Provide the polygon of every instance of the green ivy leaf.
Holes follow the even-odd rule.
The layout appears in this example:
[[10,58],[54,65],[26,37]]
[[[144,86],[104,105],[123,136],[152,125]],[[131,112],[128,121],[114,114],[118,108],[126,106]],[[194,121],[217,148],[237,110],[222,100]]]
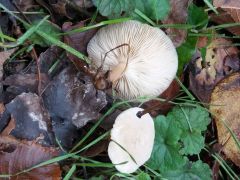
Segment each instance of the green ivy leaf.
[[170,5],[168,0],[147,0],[149,1],[141,0],[93,0],[94,5],[97,7],[101,15],[106,16],[109,18],[118,18],[124,16],[133,16],[134,9],[138,9],[143,13],[153,20],[161,20],[165,18],[170,10]]
[[204,143],[204,138],[201,134],[201,132],[195,131],[191,132],[187,131],[182,134],[181,139],[183,143],[184,147],[181,149],[181,153],[184,154],[188,155],[199,154],[201,150],[202,149],[203,149],[205,144]]
[[192,155],[195,154],[199,154],[201,150],[204,146],[204,139],[202,135],[201,136],[201,132],[207,129],[207,126],[210,122],[209,113],[205,110],[199,106],[195,107],[174,107],[172,111],[168,114],[167,118],[170,119],[174,119],[175,121],[179,126],[182,130],[183,134],[182,132],[180,139],[183,143],[183,148],[181,149],[181,153],[186,154]]
[[200,29],[204,27],[208,24],[208,16],[207,12],[205,12],[203,8],[199,7],[192,3],[189,7],[188,10],[188,16],[187,23],[191,25],[195,25],[196,27],[196,28]]
[[178,57],[179,61],[178,70],[178,75],[180,75],[183,70],[184,65],[188,63],[191,59],[195,53],[196,51],[196,46],[198,38],[196,37],[190,37],[188,36],[186,40],[182,45],[177,48]]
[[179,169],[168,171],[162,174],[164,178],[168,179],[169,180],[206,180],[211,180],[211,171],[208,165],[199,160],[200,161],[194,162],[190,162],[186,163],[186,165]]
[[137,175],[135,179],[138,180],[151,180],[151,178],[147,173],[141,172],[141,173]]
[[180,151],[180,146],[178,142],[180,138],[181,132],[182,134],[180,127],[179,129],[177,125],[172,119],[168,119],[164,116],[161,115],[156,118],[154,122],[155,126],[155,140],[153,149],[150,160],[146,163],[150,166],[149,167],[156,170],[160,170],[162,172],[166,171],[170,169],[176,169],[184,165],[186,161],[186,159],[180,154],[179,149]]

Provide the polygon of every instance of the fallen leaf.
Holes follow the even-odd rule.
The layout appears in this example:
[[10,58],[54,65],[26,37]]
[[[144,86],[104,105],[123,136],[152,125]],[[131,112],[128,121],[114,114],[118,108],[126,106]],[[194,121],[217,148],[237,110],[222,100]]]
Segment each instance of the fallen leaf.
[[[170,0],[171,9],[169,14],[166,19],[162,21],[165,24],[185,24],[187,20],[187,11],[188,7],[192,0]],[[174,28],[167,28],[165,32],[169,35],[173,42],[175,46],[176,47],[180,46],[185,40],[187,33],[187,31],[182,29]]]
[[0,82],[2,80],[3,74],[3,65],[6,60],[18,49],[16,48],[15,48],[5,51],[0,52]]
[[190,72],[189,75],[190,83],[189,87],[192,92],[203,102],[208,103],[212,91],[215,85],[222,79],[226,76],[232,73],[240,70],[240,61],[238,55],[239,51],[236,47],[232,46],[232,42],[226,39],[222,38],[218,38],[213,40],[207,47],[205,61],[204,62],[199,51],[192,60],[189,65]]
[[[18,89],[21,95],[22,92],[32,92],[37,93],[38,81],[38,79],[37,74],[14,74],[9,76],[3,81],[3,85],[13,87]],[[44,90],[44,88],[48,83],[49,82],[48,78],[46,74],[41,74],[41,86]],[[20,94],[15,94],[18,95]],[[9,89],[11,89],[10,87]],[[7,90],[8,92],[8,89]]]
[[[79,32],[67,35],[64,36],[64,42],[75,49],[82,53],[86,54],[87,52],[87,45],[90,40],[94,35],[97,31],[97,29],[94,29],[90,30],[78,33]],[[79,28],[84,27],[84,23],[83,21],[73,26],[71,22],[68,22],[64,23],[62,28],[64,32],[66,32]],[[67,53],[68,58],[79,68],[82,69],[82,66],[86,65],[85,64],[85,63],[71,53]]]
[[25,12],[32,9],[37,8],[38,6],[35,2],[34,0],[14,0],[15,5],[23,12]]
[[228,158],[232,161],[238,166],[240,167],[240,151],[239,147],[236,143],[228,128],[234,133],[239,143],[240,139],[240,103],[239,105],[240,99],[240,72],[231,75],[225,78],[217,84],[213,91],[211,95],[210,107],[210,111],[213,115],[217,127],[218,139],[219,143],[223,146],[223,151]]
[[42,139],[39,139],[39,143],[46,145],[50,145],[54,144],[55,139],[54,141],[53,134],[51,133],[50,124],[51,122],[48,113],[44,107],[42,101],[42,99],[35,94],[31,93],[21,93],[23,94],[19,95],[9,103],[6,106],[6,111],[10,114],[11,114],[14,119],[16,124],[16,128],[12,130],[11,135],[12,135],[17,138],[21,139],[34,140],[41,136],[42,136]]
[[[57,149],[48,147],[44,147],[32,141],[20,141],[10,136],[0,136],[0,174],[8,174],[13,175],[20,172],[32,167],[40,163],[59,155],[59,151]],[[50,180],[56,180],[61,179],[61,171],[59,165],[55,163],[56,164],[52,164],[36,168],[26,172],[21,173],[10,178],[12,180],[24,179],[39,180],[45,179]]]
[[15,130],[16,125],[15,121],[12,117],[8,124],[6,128],[0,133],[0,135],[5,136],[11,135],[9,134],[11,133],[14,128]]
[[[152,110],[150,110],[150,114],[155,117],[156,116],[160,114],[167,114],[172,107],[173,105],[171,103],[167,102],[162,102],[158,100],[151,100],[143,104],[142,108],[147,109],[151,109],[151,107],[157,107]],[[180,87],[177,81],[175,80],[173,80],[173,81],[170,85],[160,96],[160,98],[162,98],[166,100],[170,100],[171,101],[178,93],[180,89]]]
[[[64,69],[61,73],[56,76],[45,91],[43,95],[44,102],[45,106],[48,110],[53,121],[53,130],[56,136],[60,141],[67,142],[73,144],[74,138],[69,137],[73,130],[72,124],[79,128],[85,125],[87,122],[98,118],[100,114],[99,113],[102,108],[107,104],[105,92],[95,90],[94,86],[92,83],[91,78],[76,70],[75,68],[69,67]],[[65,131],[65,134],[61,133]],[[71,131],[68,133],[66,132]]]
[[[238,1],[234,0],[214,0],[213,2],[214,6],[218,8],[220,13],[219,15],[214,15],[216,14],[211,15],[211,19],[215,22],[219,24],[234,23],[234,22],[236,23],[240,22],[240,4]],[[227,30],[236,35],[240,35],[240,30],[239,26],[234,26],[236,27],[231,27],[227,28]]]

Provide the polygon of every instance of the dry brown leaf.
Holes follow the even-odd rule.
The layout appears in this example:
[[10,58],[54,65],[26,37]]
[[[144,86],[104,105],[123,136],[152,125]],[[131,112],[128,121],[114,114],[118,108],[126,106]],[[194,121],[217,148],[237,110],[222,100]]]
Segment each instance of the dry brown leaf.
[[[54,148],[44,147],[32,141],[20,141],[10,136],[0,136],[0,174],[9,174],[13,175],[17,173],[32,167],[40,163],[53,158],[54,157],[59,155],[59,151]],[[28,172],[22,173],[18,175],[11,177],[11,180],[25,179],[38,180],[57,180],[61,179],[61,171],[59,165],[55,163],[41,167],[36,168]]]
[[12,117],[7,126],[0,134],[0,135],[5,136],[11,135],[9,134],[11,133],[14,128],[15,130],[16,124],[14,118]]
[[[235,0],[214,0],[213,2],[214,6],[218,8],[220,13],[219,15],[214,15],[212,16],[212,20],[220,24],[231,23],[237,22],[236,23],[240,22],[240,2]],[[230,32],[236,35],[240,35],[240,27],[238,26],[235,27],[227,28]]]
[[3,74],[3,65],[6,60],[15,52],[17,48],[15,48],[5,51],[0,52],[0,82],[2,80]]
[[223,146],[223,151],[227,157],[233,161],[236,165],[240,167],[240,150],[237,145],[231,134],[222,121],[224,121],[227,125],[236,135],[236,136],[240,142],[240,102],[240,72],[231,75],[222,80],[214,89],[211,95],[210,108],[211,113],[213,113],[217,128],[218,135],[218,139],[219,143]]
[[[193,1],[191,0],[170,0],[171,8],[171,10],[168,16],[163,22],[165,24],[182,24],[186,23],[187,17],[187,13],[188,5]],[[182,29],[172,28],[167,28],[165,32],[169,35],[173,42],[175,46],[176,47],[180,46],[185,40],[187,33],[187,31]]]
[[[190,62],[189,67],[190,71],[189,75],[190,83],[190,90],[203,102],[208,102],[212,91],[215,85],[222,79],[226,76],[232,73],[240,70],[240,61],[238,55],[239,51],[235,46],[231,46],[232,42],[226,39],[221,38],[217,38],[212,41],[207,47],[206,58],[204,63],[200,54],[200,53],[196,54],[196,57]],[[203,39],[203,42],[198,44],[204,44],[207,40]]]

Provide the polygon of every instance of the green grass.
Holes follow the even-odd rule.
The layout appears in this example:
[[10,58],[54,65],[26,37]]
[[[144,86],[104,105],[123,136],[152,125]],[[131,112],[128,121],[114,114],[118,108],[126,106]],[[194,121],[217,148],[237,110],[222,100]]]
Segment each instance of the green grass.
[[[160,173],[144,165],[143,168],[132,175],[123,174],[116,171],[113,164],[111,163],[100,162],[90,158],[83,157],[79,154],[84,151],[95,145],[102,140],[108,138],[110,134],[109,130],[90,142],[87,141],[99,127],[106,117],[112,113],[115,110],[123,106],[131,107],[131,102],[137,102],[141,105],[150,100],[156,100],[162,102],[166,101],[165,99],[154,97],[140,97],[136,99],[128,101],[123,101],[125,100],[115,102],[101,118],[96,122],[82,139],[67,153],[63,148],[62,150],[66,152],[62,155],[38,164],[15,174],[4,174],[0,175],[1,178],[7,178],[19,175],[23,173],[27,173],[36,168],[42,167],[51,164],[61,162],[67,160],[72,160],[73,162],[70,169],[65,173],[64,180],[72,179],[73,178],[78,179],[80,178],[73,177],[75,172],[80,168],[105,168],[100,172],[105,172],[107,176],[113,179],[116,177],[120,177],[126,179],[131,179],[136,177],[135,175],[140,172],[143,171],[147,173],[152,177],[156,177],[164,179]],[[27,27],[27,29],[22,36],[16,39],[0,32],[0,37],[1,39],[0,46],[4,48],[21,47],[9,60],[10,62],[20,55],[29,50],[35,44],[24,46],[31,35],[36,34],[49,41],[53,45],[57,46],[76,56],[90,65],[90,61],[87,56],[57,39],[38,29],[50,16],[46,16],[36,25],[30,24],[17,16],[18,12],[10,11],[0,3],[0,8],[14,17]],[[212,31],[216,31],[231,27],[240,26],[240,23],[234,23],[224,24],[197,29],[201,24],[197,25],[183,24],[157,24],[138,9],[134,9],[134,13],[147,23],[153,26],[161,28],[168,28],[183,29],[188,31],[188,36],[202,36],[218,38],[217,37],[236,39],[240,39],[240,36],[228,36],[224,34],[220,34],[208,33]],[[181,90],[184,94],[168,102],[174,105],[185,106],[191,106],[196,107],[200,104],[206,107],[210,104],[205,104],[197,101],[190,91],[181,82],[177,76],[176,80],[180,86]],[[78,33],[101,27],[106,25],[124,22],[133,18],[131,17],[106,20],[94,24],[98,14],[97,10],[92,18],[88,26],[81,27],[67,32],[61,33],[58,35],[60,36],[68,34]],[[226,161],[217,153],[212,153],[208,148],[203,149],[208,152],[220,165],[222,167],[221,171],[225,171],[230,179],[239,179],[238,175]],[[240,143],[233,131],[226,125],[225,121],[222,121],[235,141],[240,151]],[[216,8],[207,0],[204,0],[207,6],[218,15]],[[48,71],[52,73],[60,60],[57,60]],[[41,12],[22,12],[25,14],[45,14]],[[239,46],[239,43],[235,43],[234,46]],[[191,130],[191,126],[188,121],[190,132]],[[58,142],[58,143],[61,148],[61,142]],[[187,115],[185,119],[188,119]]]

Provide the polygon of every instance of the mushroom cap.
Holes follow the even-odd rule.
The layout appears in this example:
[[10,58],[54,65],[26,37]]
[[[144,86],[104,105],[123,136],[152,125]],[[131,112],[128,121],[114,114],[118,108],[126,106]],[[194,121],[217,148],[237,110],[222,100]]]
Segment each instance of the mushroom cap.
[[[108,150],[108,154],[110,159],[115,166],[117,170],[123,173],[132,173],[138,169],[142,165],[150,158],[153,147],[155,134],[154,124],[153,120],[149,114],[146,114],[139,118],[136,116],[137,112],[143,110],[143,109],[136,107],[122,112],[116,119],[116,120],[111,131],[111,140],[113,140],[109,143]],[[127,163],[120,164],[124,162]]]
[[[102,69],[105,72],[110,71],[110,78],[116,91],[116,95],[121,98],[127,99],[131,99],[143,96],[157,96],[166,90],[176,75],[178,64],[178,59],[175,47],[170,39],[163,31],[158,28],[147,25],[133,20],[106,26],[100,29],[90,41],[87,48],[88,55],[91,60],[93,65],[98,68],[103,64]],[[112,49],[123,44],[129,44],[130,50],[128,46],[122,46],[114,50],[107,54],[106,58],[103,62],[103,58],[106,53]],[[119,73],[119,67],[122,71]],[[116,72],[117,68],[118,72]]]

